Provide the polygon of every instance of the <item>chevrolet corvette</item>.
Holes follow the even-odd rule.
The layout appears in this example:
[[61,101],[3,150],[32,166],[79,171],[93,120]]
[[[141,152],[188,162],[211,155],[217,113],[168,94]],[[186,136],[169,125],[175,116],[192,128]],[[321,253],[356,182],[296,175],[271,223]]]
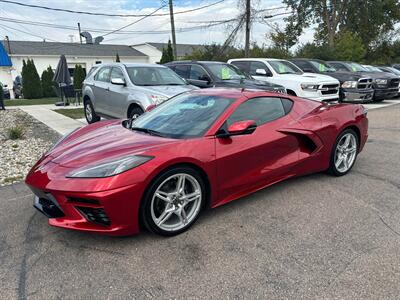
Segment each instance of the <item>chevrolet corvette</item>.
[[254,90],[217,88],[190,91],[177,96],[147,112],[135,120],[107,120],[80,128],[65,136],[59,141],[36,163],[27,176],[26,183],[34,193],[34,207],[47,216],[50,225],[65,228],[111,235],[129,235],[139,233],[142,227],[157,234],[169,236],[179,234],[193,225],[203,210],[219,206],[291,177],[326,171],[335,176],[346,175],[353,166],[368,137],[368,126],[367,111],[362,105],[344,104],[329,104],[282,94]]

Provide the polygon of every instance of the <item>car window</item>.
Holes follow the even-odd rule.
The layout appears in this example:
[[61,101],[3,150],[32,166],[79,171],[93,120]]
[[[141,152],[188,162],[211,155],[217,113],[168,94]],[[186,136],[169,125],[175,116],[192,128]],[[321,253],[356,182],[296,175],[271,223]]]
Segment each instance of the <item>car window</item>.
[[247,120],[254,120],[258,126],[277,119],[285,115],[285,111],[284,107],[280,98],[266,97],[260,97],[251,99],[241,104],[232,114],[227,121],[228,127],[235,122]]
[[145,86],[172,85],[186,85],[187,83],[172,70],[166,67],[154,67],[151,66],[147,67],[126,67],[127,72],[131,81],[136,85]]
[[364,72],[369,71],[366,68],[361,65],[357,63],[349,63],[348,65],[351,67],[352,71],[357,72]]
[[110,78],[111,67],[104,67],[100,69],[95,76],[95,79],[96,81],[109,82]]
[[249,73],[249,62],[247,61],[234,61],[230,63],[234,65],[237,67],[241,70],[247,73]]
[[249,77],[246,74],[236,67],[232,65],[228,64],[221,64],[213,63],[206,66],[208,67],[208,68],[213,75],[220,80],[243,79]]
[[175,72],[176,73],[183,78],[187,79],[188,77],[189,79],[189,65],[177,65],[173,67],[173,69]]
[[306,68],[307,70],[312,69],[312,67],[309,62],[300,60],[291,60],[292,64],[293,63],[303,71],[305,71]]
[[184,93],[174,97],[146,113],[134,121],[133,127],[139,127],[158,132],[160,135],[173,138],[189,138],[202,136],[212,125],[217,119],[236,99],[233,99],[215,95],[208,95]]
[[271,72],[267,66],[264,63],[256,61],[252,61],[251,63],[250,61],[250,69],[249,74],[252,75],[259,75],[256,72],[257,69],[264,69],[267,73],[271,73]]
[[301,74],[303,73],[302,70],[297,67],[297,66],[290,62],[282,60],[269,60],[268,62],[275,71],[279,74]]
[[310,62],[318,71],[322,73],[329,72],[334,72],[337,70],[334,67],[324,62],[320,61],[310,61]]
[[116,78],[125,79],[122,71],[119,67],[113,67],[111,73],[111,78]]
[[197,65],[191,65],[190,70],[190,74],[189,78],[191,79],[200,80],[205,80],[206,77],[210,77],[209,76],[205,70],[201,66]]
[[339,63],[335,63],[333,62],[329,64],[331,65],[337,70],[344,71],[348,71],[346,67],[343,65]]

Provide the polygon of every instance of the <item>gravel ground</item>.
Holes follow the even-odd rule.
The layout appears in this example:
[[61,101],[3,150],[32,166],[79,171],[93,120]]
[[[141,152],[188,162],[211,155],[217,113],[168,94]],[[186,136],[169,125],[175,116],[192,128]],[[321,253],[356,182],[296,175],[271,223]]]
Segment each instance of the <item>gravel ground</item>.
[[[23,180],[28,171],[46,150],[59,138],[59,134],[19,109],[0,111],[0,166],[0,186],[11,184]],[[20,125],[23,129],[23,137],[20,139],[12,140],[7,137],[7,129]]]

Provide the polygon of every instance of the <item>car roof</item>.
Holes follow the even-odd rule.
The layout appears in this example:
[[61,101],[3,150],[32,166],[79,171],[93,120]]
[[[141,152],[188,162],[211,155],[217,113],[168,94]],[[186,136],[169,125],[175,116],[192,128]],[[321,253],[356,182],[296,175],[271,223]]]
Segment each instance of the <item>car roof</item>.
[[280,97],[281,94],[280,94],[273,92],[262,90],[239,88],[215,87],[217,88],[199,89],[198,89],[190,91],[190,93],[197,94],[206,95],[219,96],[238,99],[244,96],[250,98],[256,96],[261,96],[259,95],[270,97]]
[[229,59],[232,61],[240,60],[241,61],[266,61],[264,60],[273,61],[287,61],[287,59],[268,58],[236,58],[234,59]]
[[184,60],[180,61],[173,61],[165,64],[165,65],[182,64],[194,63],[203,64],[227,64],[226,62],[216,61],[207,61],[189,60]]
[[122,66],[129,67],[158,67],[165,68],[165,66],[157,64],[147,63],[119,63],[115,62],[117,63],[107,63],[97,64],[92,67],[96,67],[111,66],[119,66],[124,67]]

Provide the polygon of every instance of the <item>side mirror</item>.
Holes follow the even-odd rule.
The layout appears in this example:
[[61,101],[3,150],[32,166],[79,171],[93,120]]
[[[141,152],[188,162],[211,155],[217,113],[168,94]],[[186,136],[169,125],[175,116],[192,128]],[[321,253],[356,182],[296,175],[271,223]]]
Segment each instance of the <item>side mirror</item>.
[[256,75],[267,76],[267,71],[264,69],[256,69]]
[[115,85],[121,85],[125,86],[126,84],[125,80],[122,78],[111,78],[111,83]]
[[207,75],[203,75],[200,79],[199,77],[200,80],[205,81],[206,81],[208,85],[211,81],[211,78]]
[[245,121],[241,121],[235,122],[228,127],[228,132],[225,132],[217,134],[217,137],[221,137],[222,138],[231,136],[240,135],[250,134],[254,132],[256,130],[257,126],[256,122],[253,120],[243,120]]

